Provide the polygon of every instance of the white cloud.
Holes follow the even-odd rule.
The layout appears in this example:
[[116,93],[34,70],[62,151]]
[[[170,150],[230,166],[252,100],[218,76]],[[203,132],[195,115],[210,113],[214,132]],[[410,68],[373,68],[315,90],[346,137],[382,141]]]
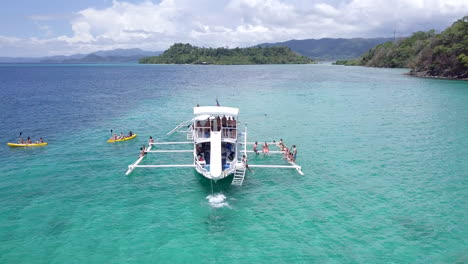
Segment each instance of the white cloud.
[[[100,49],[127,48],[137,47],[152,50],[163,50],[175,42],[187,42],[202,46],[247,46],[265,42],[274,42],[295,39],[331,37],[366,37],[391,36],[395,29],[402,35],[408,35],[416,30],[442,29],[448,26],[454,21],[468,14],[468,1],[464,0],[337,0],[332,2],[321,0],[197,0],[162,0],[158,3],[148,0],[138,3],[130,3],[123,0],[114,0],[111,6],[103,9],[88,8],[77,12],[70,22],[73,32],[72,36],[61,36],[45,39],[15,39],[15,45],[0,36],[0,51],[7,52],[9,45],[25,47],[34,44],[28,48],[37,51],[37,55],[56,53],[65,54],[94,51]],[[31,19],[42,21],[49,19],[49,16],[30,16]],[[52,28],[41,27],[43,32],[51,32]]]

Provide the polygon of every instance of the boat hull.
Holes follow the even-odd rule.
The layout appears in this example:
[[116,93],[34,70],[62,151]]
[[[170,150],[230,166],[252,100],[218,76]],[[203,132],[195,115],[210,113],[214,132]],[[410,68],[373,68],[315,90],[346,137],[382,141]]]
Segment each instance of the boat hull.
[[195,162],[196,166],[195,167],[196,171],[204,177],[208,179],[216,181],[226,178],[235,173],[235,169],[227,169],[223,171],[222,171],[221,175],[217,177],[215,177],[206,169],[202,167]]
[[49,144],[47,143],[39,143],[25,144],[11,143],[7,143],[8,146],[13,147],[36,147],[45,146]]

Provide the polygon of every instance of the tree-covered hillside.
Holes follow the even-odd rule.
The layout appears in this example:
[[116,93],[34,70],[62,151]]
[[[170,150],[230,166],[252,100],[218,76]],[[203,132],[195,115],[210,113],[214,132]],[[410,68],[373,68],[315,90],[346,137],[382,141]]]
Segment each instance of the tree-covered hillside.
[[214,64],[235,65],[250,64],[303,64],[314,63],[311,59],[297,54],[286,47],[271,47],[265,48],[261,47],[243,48],[236,48],[232,49],[224,48],[201,48],[187,44],[178,43],[173,45],[161,55],[157,56],[142,58],[139,62],[143,64]]
[[361,38],[353,38],[349,39],[339,38],[323,38],[321,39],[288,40],[284,42],[259,44],[259,46],[265,47],[280,46],[285,46],[297,53],[314,59],[327,60],[335,60],[352,59],[357,58],[365,52],[379,44],[381,44],[391,40],[390,38],[371,38],[367,39]]
[[434,30],[426,32],[416,32],[410,37],[397,41],[381,44],[372,49],[357,60],[337,61],[336,64],[343,65],[358,65],[374,67],[404,67],[411,68],[410,74],[419,76],[430,77],[438,77],[464,79],[468,79],[468,16],[457,21],[450,27],[437,35]]
[[419,76],[437,76],[453,78],[459,78],[468,79],[468,16],[463,17],[465,18],[459,20],[440,34],[430,39],[430,43],[421,49],[409,66],[412,67],[411,74]]

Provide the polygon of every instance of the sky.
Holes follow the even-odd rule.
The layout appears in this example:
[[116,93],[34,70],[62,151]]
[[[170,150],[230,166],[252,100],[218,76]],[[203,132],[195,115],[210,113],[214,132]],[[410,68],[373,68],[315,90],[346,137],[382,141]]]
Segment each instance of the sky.
[[292,39],[372,37],[393,37],[395,31],[398,37],[407,36],[416,31],[434,29],[439,32],[464,16],[468,15],[468,0],[267,0],[62,0],[0,0],[0,57],[24,57],[65,55],[123,48],[139,48],[152,51],[163,51],[174,43],[182,42],[205,47],[244,47],[267,42],[278,42]]

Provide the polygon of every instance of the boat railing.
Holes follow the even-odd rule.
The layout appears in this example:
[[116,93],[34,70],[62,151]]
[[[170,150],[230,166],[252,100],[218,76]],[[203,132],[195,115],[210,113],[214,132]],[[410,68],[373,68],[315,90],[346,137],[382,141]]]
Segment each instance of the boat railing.
[[[210,138],[211,127],[209,126],[195,126],[194,131],[195,138]],[[221,135],[222,139],[228,138],[231,139],[237,139],[237,128],[235,127],[223,127],[218,131],[221,131]]]

